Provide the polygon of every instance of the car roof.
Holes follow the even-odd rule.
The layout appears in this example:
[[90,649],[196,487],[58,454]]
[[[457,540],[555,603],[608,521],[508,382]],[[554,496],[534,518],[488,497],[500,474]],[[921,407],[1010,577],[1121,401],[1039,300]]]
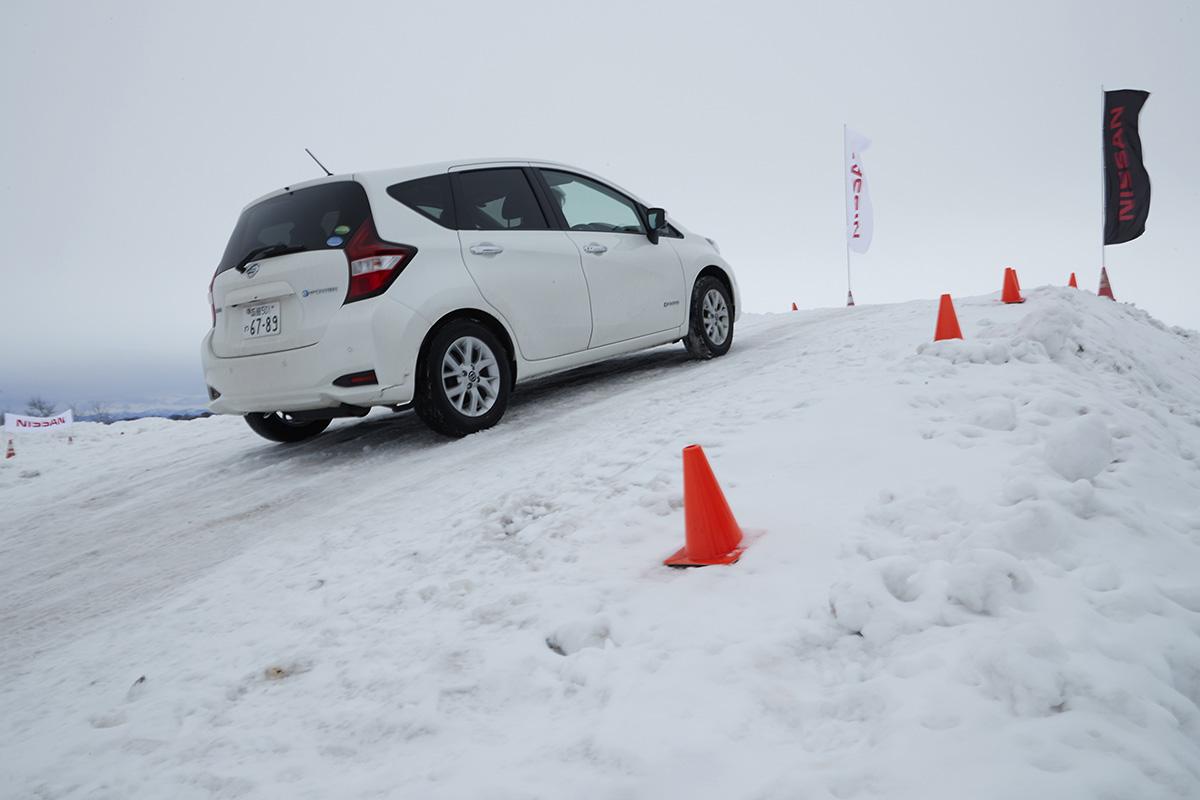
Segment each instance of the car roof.
[[271,197],[288,192],[326,183],[349,180],[356,180],[370,186],[388,186],[396,183],[468,168],[479,168],[505,166],[531,166],[555,168],[583,175],[615,188],[638,202],[645,204],[638,196],[604,177],[568,164],[542,159],[520,158],[468,158],[387,169],[371,170],[325,176],[289,185],[263,195],[247,204],[247,208]]

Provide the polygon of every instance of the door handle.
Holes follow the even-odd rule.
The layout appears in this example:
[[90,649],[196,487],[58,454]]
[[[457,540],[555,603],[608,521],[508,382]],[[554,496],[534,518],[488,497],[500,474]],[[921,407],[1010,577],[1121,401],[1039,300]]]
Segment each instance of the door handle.
[[484,242],[473,245],[469,248],[471,253],[483,256],[492,256],[497,255],[503,252],[503,247],[488,242]]
[[601,255],[607,252],[607,247],[601,244],[594,242],[585,245],[583,249],[586,253]]

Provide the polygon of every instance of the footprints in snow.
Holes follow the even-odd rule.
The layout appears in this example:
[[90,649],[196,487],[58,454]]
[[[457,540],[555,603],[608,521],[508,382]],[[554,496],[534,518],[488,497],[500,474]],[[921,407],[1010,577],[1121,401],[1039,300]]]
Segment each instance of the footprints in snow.
[[534,523],[554,513],[556,506],[552,501],[536,494],[526,494],[508,498],[500,506],[490,505],[485,506],[479,511],[485,519],[483,530],[496,536],[509,537],[520,533]]
[[[104,729],[116,727],[124,724],[129,720],[125,708],[119,707],[108,711],[91,715],[88,720],[92,727],[98,729]],[[146,676],[142,675],[135,680],[127,690],[123,705],[127,705],[141,698],[145,692],[147,681]]]
[[981,615],[996,616],[1020,604],[1019,596],[1030,591],[1034,583],[1026,568],[1013,556],[997,550],[967,547],[946,553],[944,558],[925,560],[906,555],[892,555],[866,562],[830,588],[830,610],[838,626],[873,643],[885,643],[905,634],[919,633],[928,629],[967,623]]

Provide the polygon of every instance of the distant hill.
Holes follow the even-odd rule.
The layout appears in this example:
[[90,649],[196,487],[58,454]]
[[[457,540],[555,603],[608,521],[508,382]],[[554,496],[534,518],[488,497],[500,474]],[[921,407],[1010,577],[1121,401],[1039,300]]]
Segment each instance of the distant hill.
[[213,415],[207,409],[199,408],[149,408],[147,409],[129,409],[118,411],[89,414],[75,413],[75,419],[79,421],[98,422],[106,424],[119,421],[124,421],[148,418],[165,418],[175,420],[189,420],[208,417]]

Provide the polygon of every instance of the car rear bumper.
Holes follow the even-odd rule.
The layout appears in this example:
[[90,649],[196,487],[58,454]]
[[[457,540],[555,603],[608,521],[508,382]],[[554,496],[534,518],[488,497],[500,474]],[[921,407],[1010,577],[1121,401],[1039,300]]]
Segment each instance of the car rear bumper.
[[[413,310],[386,295],[341,307],[318,342],[314,345],[267,354],[222,358],[213,354],[210,331],[202,343],[202,360],[206,384],[220,395],[208,403],[209,410],[218,414],[242,414],[254,412],[297,411],[336,407],[342,404],[358,406],[395,405],[411,402],[418,349],[429,324]],[[338,387],[332,382],[343,375],[375,370],[379,384],[366,386]]]

